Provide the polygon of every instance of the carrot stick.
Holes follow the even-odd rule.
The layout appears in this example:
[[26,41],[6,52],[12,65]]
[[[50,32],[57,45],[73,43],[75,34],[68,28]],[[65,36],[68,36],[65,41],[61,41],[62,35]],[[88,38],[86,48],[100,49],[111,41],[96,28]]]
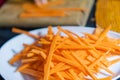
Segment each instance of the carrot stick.
[[30,14],[26,13],[23,13],[19,16],[22,18],[30,18],[43,17],[64,17],[66,14],[62,12],[60,13],[55,13],[57,12],[53,13],[28,13]]
[[107,51],[107,52],[100,57],[93,63],[89,65],[89,68],[91,68],[104,58],[106,55],[110,53],[110,50]]
[[21,66],[17,69],[17,71],[21,71],[30,66],[30,64],[25,64]]
[[56,45],[57,37],[58,37],[60,32],[58,31],[56,34],[56,35],[53,40],[51,44],[51,45],[48,57],[47,58],[44,68],[44,80],[48,80],[50,73],[49,75],[50,70],[50,66],[52,58],[54,51],[54,49]]
[[73,56],[78,60],[81,65],[83,65],[83,66],[90,76],[95,80],[97,79],[89,69],[80,59],[78,56],[72,53]]
[[42,49],[42,48],[35,45],[32,45],[24,44],[24,46],[28,47],[39,50],[44,52],[46,53],[48,52],[44,49]]
[[[68,64],[73,66],[74,67],[79,67],[80,65],[78,63],[71,60],[65,58],[55,54],[54,53],[53,57],[60,61]],[[79,69],[81,70],[80,67]]]
[[16,28],[12,28],[12,32],[18,33],[22,33],[27,35],[31,37],[36,39],[40,38],[40,36],[32,34],[27,31]]
[[16,54],[13,58],[8,61],[10,62],[8,63],[13,64],[19,60],[20,60],[22,55],[20,54]]
[[81,80],[87,80],[83,77],[85,77],[84,73],[80,72],[78,75]]
[[28,68],[26,69],[20,71],[20,72],[31,75],[32,76],[38,77],[38,78],[43,76],[43,73],[42,73],[38,71],[36,71]]
[[45,59],[47,58],[47,57],[45,53],[41,51],[34,49],[33,48],[31,52],[38,54],[40,54],[44,60]]
[[57,12],[61,12],[74,11],[80,11],[84,12],[85,10],[81,8],[63,8],[51,9],[44,9],[34,8],[33,10],[27,9],[26,8],[26,12],[33,13],[37,13],[35,12],[40,13],[50,13]]
[[93,34],[93,35],[97,36],[101,36],[99,35],[101,34],[103,30],[97,23],[96,27],[97,26],[94,31]]
[[98,79],[99,80],[112,80],[112,77],[110,76],[107,77]]
[[62,47],[58,47],[58,49],[62,49],[67,50],[65,49],[77,50],[81,50],[79,49],[84,50],[88,50],[92,48],[88,46],[77,46],[71,45],[73,46],[69,45],[66,45],[68,46],[63,45]]
[[75,73],[73,69],[70,69],[68,70],[73,77],[73,80],[80,80],[76,73]]
[[71,79],[71,78],[65,71],[63,72],[64,71],[60,72],[61,75],[67,79]]
[[63,29],[59,26],[58,25],[58,29],[68,35],[71,39],[79,44],[82,44],[82,42],[81,42],[75,38],[67,31]]
[[58,63],[56,66],[51,69],[50,74],[52,74],[59,71],[62,66],[65,66],[65,63]]
[[111,50],[111,52],[114,52],[114,48],[113,50],[112,48],[99,45],[94,45],[95,48],[99,50],[106,51]]
[[[82,37],[68,30],[66,30],[62,28],[59,26],[58,28],[58,32],[56,33],[53,32],[52,27],[53,26],[49,26],[48,29],[48,31],[45,36],[44,34],[41,38],[40,35],[35,35],[38,36],[35,40],[35,42],[29,45],[27,44],[23,44],[24,48],[22,51],[17,54],[10,60],[9,59],[9,63],[13,65],[13,64],[18,62],[19,60],[21,66],[19,66],[16,70],[21,72],[32,76],[38,80],[80,80],[84,80],[88,79],[87,76],[91,76],[89,77],[94,80],[99,80],[99,78],[97,78],[95,74],[100,72],[101,69],[113,75],[114,75],[113,71],[108,69],[108,67],[120,61],[119,57],[111,61],[107,59],[107,58],[120,55],[120,48],[118,40],[119,38],[117,39],[113,38],[113,40],[107,36],[107,32],[108,32],[110,28],[108,28],[98,33],[97,32],[92,34],[85,33],[84,37]],[[24,33],[28,35],[28,36],[32,36],[27,34],[29,34],[30,33],[23,30],[19,30],[18,28],[18,33]],[[108,76],[107,78],[103,78],[103,80],[106,79],[110,79]],[[60,33],[64,33],[66,35],[61,35]],[[98,39],[100,39],[100,41],[98,40],[98,43],[97,40]]]
[[100,35],[98,41],[97,39],[96,44],[101,41],[105,38],[108,32],[111,28],[111,26],[108,26]]
[[40,58],[36,58],[30,59],[32,58],[28,59],[23,59],[22,58],[21,63],[25,64],[23,63],[30,63],[41,60]]
[[[95,48],[90,45],[87,41],[76,34],[72,32],[67,30],[63,30],[62,28],[58,28],[60,29],[65,33],[71,37],[75,42],[76,40],[73,36],[72,38],[72,35],[69,33],[71,33],[80,39],[78,40],[77,41],[77,42],[82,45],[88,45],[92,48],[94,49],[92,50],[88,50],[89,53],[93,56],[97,58],[98,56],[99,55],[95,54],[95,52],[99,53]],[[79,41],[80,42],[78,42],[78,41]],[[94,51],[93,52],[93,50],[94,50]]]
[[100,68],[101,68],[108,72],[109,73],[113,75],[115,74],[110,70],[107,68],[101,65],[103,64],[99,63],[100,65],[99,64]]
[[53,8],[53,6],[57,6],[62,5],[64,4],[64,0],[56,0],[58,1],[49,2],[45,4],[39,6],[34,4],[29,4],[31,3],[27,4],[25,4],[27,3],[23,4],[23,10],[25,11],[20,14],[20,18],[34,18],[49,17],[64,17],[70,14],[67,12],[74,11],[81,11],[83,14],[85,11],[85,9],[75,7],[69,8]]
[[48,26],[48,33],[46,34],[51,35],[55,34],[54,33],[52,29],[52,26]]
[[84,35],[91,39],[95,41],[99,38],[98,37],[92,34],[87,33],[83,33],[86,34]]
[[110,61],[110,65],[112,65],[118,62],[120,62],[120,58]]

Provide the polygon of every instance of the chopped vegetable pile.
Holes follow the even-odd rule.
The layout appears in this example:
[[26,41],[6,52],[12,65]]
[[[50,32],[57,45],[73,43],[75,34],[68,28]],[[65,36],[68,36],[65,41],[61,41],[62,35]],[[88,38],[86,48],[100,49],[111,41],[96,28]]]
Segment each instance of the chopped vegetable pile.
[[[111,80],[113,75],[115,75],[115,73],[108,68],[110,66],[120,61],[120,58],[117,58],[112,60],[108,60],[109,57],[114,57],[112,56],[120,55],[120,48],[119,43],[120,45],[120,39],[118,38],[111,38],[107,36],[107,34],[111,27],[110,26],[103,30],[98,30],[100,29],[96,28],[93,34],[87,33],[83,33],[84,35],[82,37],[68,30],[61,28],[63,27],[58,26],[58,30],[57,33],[54,33],[52,29],[52,26],[49,26],[48,29],[48,33],[45,35],[40,36],[38,35],[32,34],[26,31],[15,28],[12,29],[13,32],[19,33],[23,33],[35,39],[35,42],[29,45],[28,44],[24,44],[24,49],[19,53],[14,56],[9,62],[12,66],[15,63],[20,62],[21,66],[18,67],[17,70],[18,71],[22,73],[30,75],[34,77],[35,79],[40,80],[86,80],[90,79],[95,80]],[[109,75],[103,78],[99,79],[96,75],[98,72],[99,74],[101,69],[107,72]],[[61,34],[61,33],[65,34],[64,36],[62,35]]]
[[23,6],[24,11],[20,14],[20,18],[33,18],[48,17],[62,17],[70,15],[68,12],[73,11],[77,11],[84,12],[85,10],[81,8],[74,7],[68,8],[51,8],[53,7],[61,5],[63,5],[65,1],[63,0],[55,0],[57,1],[49,2],[40,6],[38,6],[34,4],[29,3],[25,3]]

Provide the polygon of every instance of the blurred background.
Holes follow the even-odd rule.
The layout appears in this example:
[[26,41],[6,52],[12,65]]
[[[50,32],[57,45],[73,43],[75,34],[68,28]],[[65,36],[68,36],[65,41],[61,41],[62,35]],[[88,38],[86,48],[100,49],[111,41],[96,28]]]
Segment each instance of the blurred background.
[[[96,1],[94,0],[48,0],[47,3],[42,2],[42,0],[0,0],[0,36],[0,46],[1,46],[8,40],[16,35],[18,34],[16,34],[11,32],[11,28],[14,27],[16,27],[27,30],[32,30],[34,29],[46,27],[50,25],[55,26],[59,25],[64,26],[84,26],[95,27],[95,19],[94,15],[95,13],[95,9]],[[23,15],[22,17],[20,16]],[[39,7],[39,11],[38,9]],[[39,3],[40,2],[42,3]],[[34,14],[31,14],[32,13]],[[40,13],[42,14],[39,14]],[[44,14],[46,15],[43,15]],[[26,15],[28,16],[25,16]],[[30,15],[32,16],[29,16]],[[36,15],[38,16],[35,16]]]

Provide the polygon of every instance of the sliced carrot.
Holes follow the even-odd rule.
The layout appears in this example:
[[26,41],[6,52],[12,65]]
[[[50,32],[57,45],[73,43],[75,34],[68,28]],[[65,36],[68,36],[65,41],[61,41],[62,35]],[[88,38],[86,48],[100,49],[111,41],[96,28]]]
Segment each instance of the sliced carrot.
[[105,47],[112,48],[113,50],[117,50],[120,51],[120,46],[116,45],[116,44],[108,42],[103,42],[98,44],[101,45]]
[[39,42],[37,43],[42,44],[50,44],[50,41],[49,41],[45,39],[41,38]]
[[103,29],[97,24],[96,26],[97,26],[94,31],[93,34],[96,36],[98,36],[102,33]]
[[47,57],[45,53],[41,51],[34,49],[33,48],[31,52],[35,53],[36,54],[40,54],[44,60],[45,59],[47,58]]
[[22,55],[21,54],[17,54],[15,55],[14,56],[11,60],[10,58],[9,63],[12,64],[13,64],[19,60],[20,60]]
[[81,71],[80,65],[78,63],[71,60],[65,58],[55,54],[54,55],[53,57],[60,61],[72,66],[75,67],[79,68]]
[[64,70],[64,72],[60,72],[60,74],[64,76],[64,78],[68,79],[72,79],[71,78]]
[[[73,40],[79,44],[84,45],[88,45],[92,48],[94,49],[92,50],[88,50],[89,53],[93,56],[97,58],[99,55],[95,54],[96,51],[98,54],[98,50],[97,52],[94,47],[90,46],[90,45],[87,41],[76,34],[70,31],[66,30],[63,29],[58,26],[58,28],[66,34]],[[78,40],[72,36],[72,34],[79,38],[79,40]],[[93,52],[93,50],[94,50],[94,51]]]
[[32,34],[30,32],[16,28],[12,28],[12,32],[18,33],[22,33],[27,35],[31,37],[36,39],[40,38],[40,36]]
[[50,50],[48,56],[46,60],[46,62],[44,66],[44,80],[48,80],[50,73],[49,75],[50,70],[50,66],[53,54],[54,54],[54,49],[56,46],[57,37],[58,37],[60,32],[59,32],[57,33],[56,34],[56,35],[53,40],[51,44]]
[[23,4],[24,13],[23,11],[20,15],[20,18],[33,18],[48,17],[61,17],[68,16],[69,15],[68,10],[69,12],[72,11],[82,11],[80,12],[84,13],[85,9],[75,7],[69,8],[53,8],[53,6],[57,6],[62,5],[64,4],[64,0],[56,0],[58,1],[49,2],[45,4],[38,6],[34,4],[27,3]]
[[60,80],[65,80],[63,76],[58,72],[56,74],[59,76]]
[[91,56],[87,56],[87,59],[92,62],[95,61],[95,58]]
[[72,45],[74,46],[68,45],[63,45],[62,47],[58,47],[58,49],[62,49],[67,50],[65,49],[77,50],[81,50],[79,49],[84,50],[88,50],[92,48],[88,46],[81,46],[77,45],[79,46],[75,45],[76,46]]
[[60,13],[56,12],[54,13],[28,13],[30,14],[26,13],[23,13],[19,16],[22,18],[31,18],[44,17],[64,17],[66,14],[63,12]]
[[[112,72],[112,71],[105,67],[100,63],[99,62],[99,67],[104,70],[113,75],[115,74]],[[98,65],[98,64],[97,63],[97,65]]]
[[28,59],[30,58],[26,59],[22,59],[21,62],[22,64],[35,62],[36,61],[40,61],[38,60],[42,61],[42,59],[41,59],[37,57],[38,58],[34,58],[30,59],[32,58]]
[[111,61],[110,60],[110,65],[109,66],[114,64],[118,62],[120,62],[120,58],[116,59],[115,59]]
[[26,12],[29,13],[50,13],[57,12],[61,12],[74,11],[79,11],[84,12],[85,10],[81,8],[63,8],[51,9],[44,9],[34,8],[34,10],[26,9]]
[[95,65],[101,60],[108,54],[109,54],[110,50],[105,53],[94,62],[95,63],[90,64],[89,68],[90,67],[91,68]]
[[80,80],[80,79],[74,71],[73,69],[70,69],[68,70],[73,77],[73,80]]
[[78,75],[80,79],[81,80],[87,80],[85,78],[85,74],[81,72],[78,74]]
[[23,44],[25,45],[23,46],[29,47],[33,49],[36,49],[42,51],[46,53],[47,51],[44,49],[38,46],[34,45]]
[[[112,75],[116,75],[108,67],[120,61],[119,57],[111,61],[107,59],[107,58],[115,56],[119,56],[120,54],[119,38],[117,39],[113,38],[113,40],[107,36],[108,30],[109,32],[110,27],[109,27],[106,29],[99,32],[91,33],[93,34],[83,33],[85,34],[84,37],[82,37],[68,30],[66,30],[58,26],[58,30],[57,33],[54,33],[51,26],[48,27],[48,32],[44,36],[34,35],[26,31],[17,29],[12,30],[17,33],[23,33],[34,38],[35,38],[35,42],[29,45],[27,44],[23,44],[24,48],[22,51],[17,54],[10,60],[9,59],[9,63],[13,65],[15,63],[19,61],[20,61],[21,64],[19,65],[22,65],[17,68],[17,71],[33,76],[36,80],[86,80],[88,79],[87,76],[94,80],[100,80],[96,77],[96,73],[99,73],[101,69],[105,71],[110,74],[111,74],[111,78],[110,76],[103,78],[100,79],[101,80],[107,80],[105,79],[111,80]],[[64,36],[59,33],[63,33],[65,34]],[[35,6],[30,6],[33,7],[37,7]]]
[[51,69],[50,74],[52,74],[59,71],[62,66],[65,66],[65,63],[58,63],[56,66]]
[[67,31],[63,29],[59,26],[58,25],[58,29],[68,35],[71,39],[79,44],[83,44],[83,43],[75,38],[74,37],[73,35],[72,35]]
[[102,64],[108,68],[110,65],[110,61],[105,58],[101,61]]
[[107,77],[98,79],[99,80],[112,80],[112,77],[110,76]]
[[87,37],[95,41],[99,38],[98,37],[92,34],[86,33],[84,33]]
[[88,68],[80,59],[77,55],[72,54],[79,62],[82,66],[83,64],[83,66],[90,76],[95,80],[97,79],[93,73],[89,70],[89,66]]
[[46,34],[51,35],[55,34],[54,33],[52,29],[52,26],[48,26],[48,33]]
[[100,41],[102,40],[106,37],[108,32],[111,28],[111,26],[108,26],[100,35],[98,41],[97,39],[96,44]]
[[31,75],[31,76],[38,77],[42,77],[43,75],[43,73],[32,69],[26,68],[28,69],[24,69],[20,71],[20,72]]
[[71,68],[71,66],[67,65],[63,66],[62,66],[59,71],[63,71],[67,70]]
[[102,51],[106,51],[111,50],[111,52],[114,52],[114,48],[113,50],[112,48],[99,45],[94,45],[95,48]]
[[21,66],[16,70],[19,71],[24,70],[26,68],[30,66],[30,64],[25,64]]

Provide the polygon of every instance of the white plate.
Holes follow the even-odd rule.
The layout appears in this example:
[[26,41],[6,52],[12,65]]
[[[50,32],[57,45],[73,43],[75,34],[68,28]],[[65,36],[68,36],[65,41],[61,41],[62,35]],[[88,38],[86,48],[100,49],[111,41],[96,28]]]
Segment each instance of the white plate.
[[[23,45],[22,44],[24,43],[31,44],[34,40],[31,38],[25,35],[21,34],[21,35],[15,37],[8,41],[1,47],[0,54],[0,73],[5,79],[6,80],[25,80],[22,75],[18,72],[15,72],[16,68],[16,67],[9,65],[8,61],[12,58],[14,54],[12,50],[16,50],[14,51],[19,52],[23,49]],[[92,33],[94,30],[94,28],[86,27],[70,26],[65,26],[67,27],[62,27],[64,28],[72,31],[82,36],[82,33],[80,32],[85,32]],[[120,66],[119,68],[120,63],[118,63],[114,65],[109,68],[114,72],[118,74],[120,74]],[[40,32],[42,34],[46,34],[47,32],[47,28],[41,28],[43,29],[39,29],[31,31],[32,33],[36,34]],[[110,31],[108,35],[111,37],[120,38],[120,34],[119,34],[115,32]],[[55,31],[56,33],[57,29],[55,26],[53,29],[54,33]],[[98,75],[98,77],[102,77],[102,75]],[[116,78],[112,79],[115,80],[115,79]]]

